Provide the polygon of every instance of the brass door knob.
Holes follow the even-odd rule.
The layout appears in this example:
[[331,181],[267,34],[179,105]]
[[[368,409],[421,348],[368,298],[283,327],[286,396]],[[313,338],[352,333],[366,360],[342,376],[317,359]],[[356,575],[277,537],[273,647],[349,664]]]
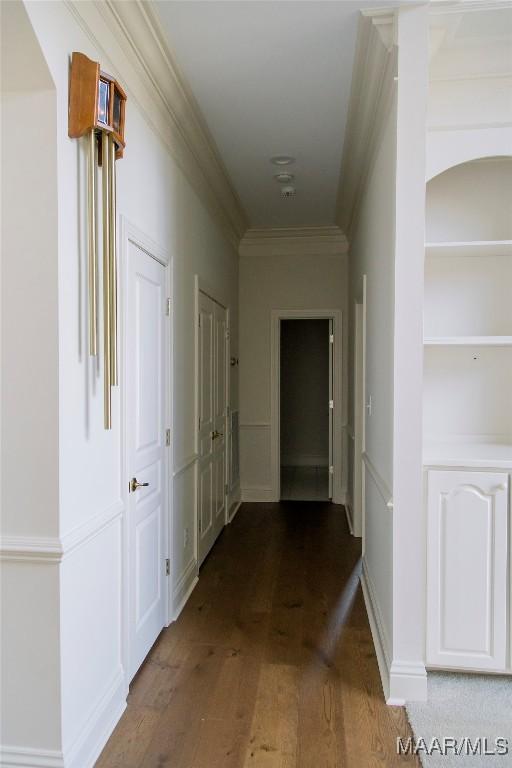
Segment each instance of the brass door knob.
[[130,482],[130,491],[134,493],[137,489],[137,488],[150,486],[148,482],[145,482],[141,483],[136,480],[135,476]]
[[213,432],[212,433],[212,440],[214,440],[218,438],[223,436],[223,433],[220,432],[216,430]]

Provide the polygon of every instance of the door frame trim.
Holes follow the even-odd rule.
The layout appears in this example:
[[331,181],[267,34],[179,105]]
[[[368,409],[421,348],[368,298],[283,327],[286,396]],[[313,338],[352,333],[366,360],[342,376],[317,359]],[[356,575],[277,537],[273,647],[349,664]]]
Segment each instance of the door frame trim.
[[[120,399],[121,480],[123,497],[121,569],[121,615],[122,619],[121,656],[124,670],[126,691],[130,683],[130,625],[129,562],[128,489],[129,475],[127,439],[128,405],[124,383],[127,379],[128,367],[127,309],[128,285],[128,254],[130,242],[165,267],[165,283],[167,295],[171,300],[171,313],[169,319],[164,325],[164,408],[166,424],[173,434],[172,414],[173,404],[173,379],[172,375],[174,355],[172,325],[172,315],[174,304],[174,261],[169,251],[158,244],[149,236],[137,227],[124,215],[119,215],[119,294],[118,298],[119,310],[119,369],[121,373]],[[163,558],[171,558],[173,479],[172,471],[173,461],[173,440],[171,440],[164,466],[163,489],[164,503],[163,528]],[[173,617],[172,566],[171,575],[164,579],[165,615],[165,626],[169,625]]]
[[282,319],[324,319],[333,321],[334,345],[333,355],[334,369],[334,404],[333,464],[334,470],[332,503],[344,504],[344,496],[342,486],[343,464],[343,410],[342,381],[343,365],[342,361],[343,341],[342,311],[338,309],[273,309],[271,313],[271,369],[270,373],[271,385],[271,409],[270,430],[271,452],[271,485],[272,501],[276,502],[280,501],[280,327]]
[[365,450],[366,418],[366,344],[367,300],[366,275],[363,274],[361,294],[354,302],[354,363],[353,380],[354,398],[353,407],[354,411],[352,415],[354,436],[352,448],[353,452],[352,505],[352,520],[354,536],[363,538],[363,551],[364,549],[364,498],[363,467]]
[[194,309],[195,313],[194,324],[195,337],[194,396],[194,424],[195,434],[194,438],[195,466],[194,470],[195,508],[194,560],[198,564],[199,550],[198,544],[199,530],[198,520],[199,516],[199,477],[198,473],[199,455],[199,294],[203,293],[226,311],[226,367],[225,373],[227,413],[224,433],[226,438],[224,442],[225,460],[225,482],[228,486],[228,492],[225,496],[225,516],[224,527],[229,521],[229,472],[230,440],[229,421],[231,413],[230,396],[230,355],[231,333],[231,310],[225,298],[216,296],[216,290],[203,277],[196,273],[194,277]]

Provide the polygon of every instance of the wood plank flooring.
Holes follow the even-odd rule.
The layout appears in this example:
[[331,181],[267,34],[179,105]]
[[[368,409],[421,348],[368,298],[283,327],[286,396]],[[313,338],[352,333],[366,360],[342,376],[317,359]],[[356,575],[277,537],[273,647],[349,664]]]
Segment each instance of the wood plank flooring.
[[132,684],[127,709],[97,763],[97,768],[364,768],[420,766],[415,758],[396,755],[396,737],[411,735],[404,709],[385,706],[372,640],[359,584],[360,544],[348,532],[343,508],[326,503],[282,502],[278,504],[243,504],[232,524],[226,528],[202,568],[198,584],[178,621],[164,630]]

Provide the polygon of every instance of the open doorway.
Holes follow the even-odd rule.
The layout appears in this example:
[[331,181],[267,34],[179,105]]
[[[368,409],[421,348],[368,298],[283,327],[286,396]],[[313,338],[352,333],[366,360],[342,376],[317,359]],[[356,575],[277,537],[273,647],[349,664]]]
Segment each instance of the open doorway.
[[332,385],[333,377],[332,354],[332,321],[328,319],[282,319],[280,333],[280,452],[281,498],[285,500],[325,501],[332,498],[332,474],[331,470],[332,436]]

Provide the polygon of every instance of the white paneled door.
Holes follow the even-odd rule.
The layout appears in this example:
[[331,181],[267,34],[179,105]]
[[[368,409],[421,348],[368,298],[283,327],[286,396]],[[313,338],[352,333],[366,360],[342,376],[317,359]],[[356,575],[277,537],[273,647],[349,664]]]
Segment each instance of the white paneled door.
[[334,321],[329,318],[329,371],[328,375],[329,383],[329,404],[328,421],[329,425],[328,430],[328,443],[329,465],[328,488],[328,497],[331,501],[333,497],[334,463],[334,373]]
[[198,560],[200,565],[224,526],[226,518],[226,454],[227,398],[227,310],[202,292],[199,291],[198,362],[199,459],[198,484]]
[[508,478],[507,473],[435,470],[428,473],[428,569],[427,662],[433,666],[502,671],[506,669],[508,597]]
[[166,550],[164,540],[164,513],[166,496],[165,447],[165,348],[166,268],[130,241],[128,255],[127,323],[126,367],[127,427],[127,456],[129,476],[128,517],[129,655],[130,678],[135,674],[165,623],[166,609]]

